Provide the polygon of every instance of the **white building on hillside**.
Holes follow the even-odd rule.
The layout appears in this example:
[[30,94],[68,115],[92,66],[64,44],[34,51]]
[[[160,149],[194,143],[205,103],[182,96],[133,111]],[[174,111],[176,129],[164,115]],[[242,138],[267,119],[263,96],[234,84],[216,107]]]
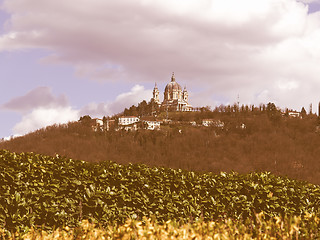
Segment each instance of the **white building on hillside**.
[[289,117],[296,118],[300,118],[301,116],[300,112],[294,111],[289,111],[288,114]]
[[95,118],[93,119],[94,123],[92,127],[94,131],[103,131],[104,129],[104,125],[103,120],[98,118]]
[[119,129],[122,129],[128,131],[136,131],[138,128],[138,122],[140,122],[140,118],[139,118],[135,116],[121,116],[123,117],[119,117],[118,121],[118,125]]
[[140,121],[141,120],[137,117],[133,116],[121,116],[123,117],[119,117],[118,122],[119,125],[124,126],[136,123]]
[[223,122],[219,120],[213,119],[203,119],[202,121],[202,125],[206,127],[213,126],[219,128],[223,128],[224,126],[224,122]]
[[144,121],[146,124],[146,129],[149,130],[160,130],[160,122],[158,121]]

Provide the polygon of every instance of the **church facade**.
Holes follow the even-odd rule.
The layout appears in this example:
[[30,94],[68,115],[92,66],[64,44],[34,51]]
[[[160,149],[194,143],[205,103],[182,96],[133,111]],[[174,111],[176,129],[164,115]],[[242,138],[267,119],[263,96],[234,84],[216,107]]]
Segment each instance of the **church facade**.
[[160,95],[159,88],[158,90],[156,83],[153,92],[153,98],[154,102],[158,104],[165,112],[165,110],[172,111],[192,111],[192,106],[187,102],[189,101],[188,97],[188,93],[186,87],[182,90],[181,86],[176,82],[174,73],[173,73],[171,78],[171,82],[166,85],[164,93],[164,98],[161,104],[160,99]]

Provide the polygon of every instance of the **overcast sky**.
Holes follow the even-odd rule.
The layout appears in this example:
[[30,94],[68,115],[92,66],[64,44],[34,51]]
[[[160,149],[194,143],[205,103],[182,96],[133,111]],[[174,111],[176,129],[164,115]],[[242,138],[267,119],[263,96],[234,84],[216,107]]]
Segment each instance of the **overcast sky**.
[[299,110],[304,107],[308,110],[311,102],[315,113],[320,99],[320,0],[183,0],[70,0],[66,1],[48,0],[0,0],[0,138],[12,135],[20,135],[51,124],[78,120],[80,116],[88,114],[95,118],[117,113],[144,99],[150,100],[154,84],[156,81],[162,96],[165,85],[170,81],[171,74],[175,71],[176,81],[189,90],[190,102],[193,106],[217,106],[221,104],[233,104],[239,95],[241,104],[256,104],[273,102],[282,109],[286,107]]

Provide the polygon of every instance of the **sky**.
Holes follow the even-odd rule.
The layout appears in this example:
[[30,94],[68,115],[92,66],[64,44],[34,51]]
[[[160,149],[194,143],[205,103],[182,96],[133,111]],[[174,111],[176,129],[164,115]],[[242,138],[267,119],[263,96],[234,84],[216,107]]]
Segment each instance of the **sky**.
[[177,83],[188,88],[190,104],[194,106],[209,106],[213,108],[222,104],[234,104],[239,96],[240,104],[256,104],[273,102],[279,107],[299,110],[303,107],[308,110],[311,102],[315,113],[320,99],[320,0],[175,0],[70,0],[66,1],[46,0],[0,0],[0,137],[18,136],[52,124],[78,120],[82,116],[88,114],[92,117],[108,116],[121,112],[125,108],[144,100],[149,101],[152,96],[152,90],[156,81],[163,99],[163,91],[174,71]]

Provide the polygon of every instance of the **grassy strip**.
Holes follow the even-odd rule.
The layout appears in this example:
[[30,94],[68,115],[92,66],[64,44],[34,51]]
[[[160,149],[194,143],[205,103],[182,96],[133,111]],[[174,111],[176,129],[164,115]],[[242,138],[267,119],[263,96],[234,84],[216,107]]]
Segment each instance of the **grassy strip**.
[[282,218],[280,217],[274,217],[267,220],[264,214],[255,214],[255,218],[243,222],[231,219],[207,222],[203,221],[199,221],[182,225],[174,221],[168,221],[164,224],[160,224],[145,217],[142,221],[128,220],[124,225],[110,225],[104,228],[100,227],[93,223],[91,223],[87,220],[83,220],[79,226],[75,228],[66,227],[57,229],[51,232],[31,229],[28,233],[24,234],[17,233],[13,235],[5,237],[5,232],[0,229],[0,237],[8,239],[40,239],[44,240],[57,239],[63,239],[67,240],[76,239],[314,239],[320,237],[317,226],[320,221],[320,219],[313,214],[306,214],[304,219],[294,216]]

